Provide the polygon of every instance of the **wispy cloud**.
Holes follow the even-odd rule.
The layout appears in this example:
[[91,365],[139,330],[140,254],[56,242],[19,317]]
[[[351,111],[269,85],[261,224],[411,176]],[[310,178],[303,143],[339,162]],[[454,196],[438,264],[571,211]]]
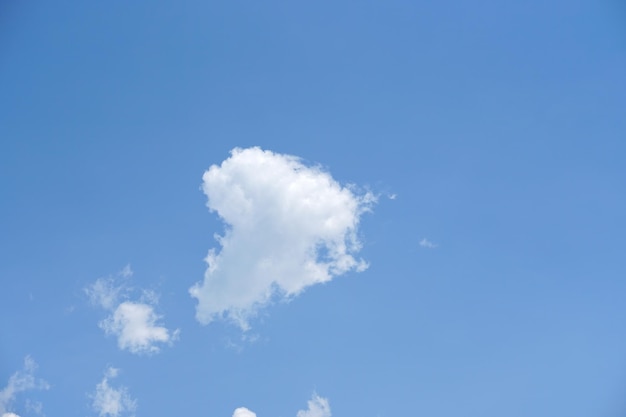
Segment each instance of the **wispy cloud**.
[[142,295],[135,302],[129,299],[133,289],[128,282],[132,275],[132,271],[129,265],[115,276],[98,279],[84,290],[93,304],[108,310],[110,314],[98,324],[103,329],[107,335],[114,335],[117,339],[119,348],[136,354],[155,353],[160,350],[159,343],[166,343],[170,344],[178,338],[179,330],[171,331],[158,324],[162,317],[155,312],[155,306],[158,301],[157,295],[151,291],[142,291]]
[[370,193],[358,193],[351,187],[343,187],[320,167],[304,165],[297,157],[279,154],[257,148],[233,149],[230,157],[219,166],[214,165],[204,174],[202,188],[208,199],[209,210],[216,212],[227,225],[224,235],[215,237],[222,248],[218,251],[210,250],[206,259],[208,266],[203,281],[190,288],[190,294],[197,299],[196,319],[203,324],[225,317],[235,322],[244,330],[249,327],[249,320],[261,308],[276,298],[290,299],[312,285],[329,281],[334,277],[352,270],[361,271],[368,267],[365,261],[354,257],[362,245],[357,236],[360,216],[371,208],[376,198]]
[[98,412],[100,417],[117,417],[125,415],[133,415],[137,406],[136,400],[131,398],[126,387],[123,386],[116,388],[109,385],[109,380],[117,377],[119,373],[118,369],[110,367],[105,371],[103,379],[97,385],[95,390],[90,396],[93,401],[92,406],[95,411]]
[[[331,417],[331,412],[328,399],[321,397],[314,393],[313,396],[308,402],[308,409],[298,411],[296,417]],[[235,410],[232,417],[256,417],[255,413],[244,407],[242,407]]]
[[41,402],[28,399],[27,399],[25,403],[26,410],[35,414],[39,415],[43,415],[43,405]]
[[0,415],[3,417],[12,417],[17,415],[8,411],[15,399],[18,393],[30,390],[38,389],[49,390],[49,385],[45,380],[36,378],[34,374],[38,366],[30,356],[27,356],[24,361],[24,368],[11,376],[6,387],[0,391]]
[[[120,299],[127,298],[130,288],[127,281],[119,279],[121,278],[125,279],[131,277],[120,271],[116,276],[112,276],[98,279],[92,284],[85,288],[85,292],[89,298],[93,305],[99,306],[107,310],[114,310],[120,302]],[[127,270],[126,266],[123,271]]]
[[438,247],[438,244],[436,244],[432,242],[425,238],[424,237],[421,241],[420,239],[419,245],[424,248],[426,248],[433,249]]
[[314,394],[312,399],[308,401],[308,408],[305,410],[301,410],[297,412],[297,417],[331,417],[331,412],[328,400],[316,394]]

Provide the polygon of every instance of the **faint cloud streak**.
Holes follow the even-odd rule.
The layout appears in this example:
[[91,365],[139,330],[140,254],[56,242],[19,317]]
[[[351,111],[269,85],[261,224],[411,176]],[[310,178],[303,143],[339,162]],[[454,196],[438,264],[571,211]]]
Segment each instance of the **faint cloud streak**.
[[420,240],[419,245],[424,248],[433,249],[438,247],[439,245],[434,243],[430,241],[426,238],[422,238],[424,239]]

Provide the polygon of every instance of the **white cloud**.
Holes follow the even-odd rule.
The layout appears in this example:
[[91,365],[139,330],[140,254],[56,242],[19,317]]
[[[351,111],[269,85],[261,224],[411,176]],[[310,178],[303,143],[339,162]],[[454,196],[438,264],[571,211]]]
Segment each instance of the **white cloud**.
[[160,317],[156,314],[151,306],[145,304],[130,302],[122,302],[115,310],[112,314],[100,323],[100,327],[104,330],[106,334],[111,334],[117,336],[119,349],[128,350],[133,353],[140,353],[157,352],[160,350],[154,343],[168,343],[177,335],[176,331],[171,334],[166,328],[155,324]]
[[20,417],[20,416],[14,413],[10,412],[6,413],[4,413],[3,412],[2,417]]
[[16,414],[7,411],[18,393],[35,389],[49,389],[49,384],[42,379],[37,379],[34,375],[37,365],[33,359],[29,356],[27,356],[24,361],[24,366],[23,370],[18,371],[11,376],[6,387],[0,390],[0,414],[3,417],[14,417]]
[[422,247],[431,249],[439,247],[437,246],[439,245],[432,242],[425,238],[423,238],[419,243],[420,246]]
[[331,417],[331,412],[328,400],[316,394],[314,394],[312,399],[308,401],[308,410],[299,410],[296,417]]
[[216,319],[225,317],[235,322],[244,330],[248,328],[248,322],[258,309],[268,304],[275,297],[290,299],[312,285],[329,281],[334,277],[352,270],[361,271],[367,268],[367,262],[353,257],[362,246],[356,234],[361,214],[369,210],[376,198],[370,193],[359,194],[350,187],[343,187],[319,167],[307,167],[296,157],[266,151],[256,148],[234,149],[229,157],[220,166],[214,165],[203,175],[203,190],[208,198],[207,206],[227,224],[224,236],[215,236],[221,246],[220,251],[210,250],[206,259],[208,266],[203,281],[190,288],[190,294],[197,299],[196,318],[201,324],[207,324]]
[[160,350],[158,343],[171,343],[178,338],[179,330],[171,331],[157,323],[163,317],[156,313],[154,307],[158,301],[158,297],[153,291],[142,291],[142,295],[138,301],[128,301],[132,289],[128,284],[127,280],[133,276],[130,266],[126,266],[123,270],[114,277],[100,278],[84,290],[92,303],[107,310],[111,313],[99,323],[99,327],[103,329],[107,335],[114,335],[117,339],[119,348],[136,354],[155,353]]
[[[328,400],[316,394],[314,394],[311,400],[308,401],[308,410],[299,410],[296,417],[331,417],[331,412]],[[242,407],[235,410],[232,417],[256,417],[256,414],[247,408]]]
[[105,374],[101,382],[97,384],[95,392],[90,395],[93,401],[92,405],[94,410],[98,412],[100,417],[117,417],[123,415],[132,415],[136,409],[137,405],[136,400],[131,398],[126,387],[113,388],[109,384],[109,380],[117,377],[119,370],[111,367],[105,371]]
[[244,407],[240,407],[242,408],[237,408],[234,412],[232,417],[256,417],[256,414],[248,409]]

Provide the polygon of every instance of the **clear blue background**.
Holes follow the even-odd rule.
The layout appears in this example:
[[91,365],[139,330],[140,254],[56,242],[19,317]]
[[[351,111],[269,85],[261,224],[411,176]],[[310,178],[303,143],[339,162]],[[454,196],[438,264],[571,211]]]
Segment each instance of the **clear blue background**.
[[[137,416],[230,416],[236,407],[246,406],[262,417],[293,417],[314,391],[329,399],[334,416],[571,416],[623,416],[626,411],[626,273],[624,258],[626,223],[626,6],[617,0],[427,2],[394,0],[380,1],[61,1],[3,1],[0,8],[0,389],[29,353],[41,365],[37,373],[53,385],[49,391],[24,393],[15,404],[21,406],[25,398],[41,400],[48,416],[92,416],[88,397],[108,364],[123,369],[115,383],[126,385],[139,405]],[[367,186],[382,196],[373,213],[362,218],[363,254],[372,267],[309,290],[290,303],[271,306],[252,326],[260,340],[237,349],[226,347],[241,336],[227,324],[198,325],[187,289],[204,275],[204,258],[222,224],[207,209],[199,187],[204,169],[227,158],[229,149],[255,145],[326,166],[337,180]],[[131,263],[137,285],[158,290],[166,326],[181,329],[181,340],[158,355],[140,358],[123,351],[96,326],[103,314],[89,306],[82,289],[97,278],[114,273]],[[418,246],[422,237],[440,245],[432,250]]]

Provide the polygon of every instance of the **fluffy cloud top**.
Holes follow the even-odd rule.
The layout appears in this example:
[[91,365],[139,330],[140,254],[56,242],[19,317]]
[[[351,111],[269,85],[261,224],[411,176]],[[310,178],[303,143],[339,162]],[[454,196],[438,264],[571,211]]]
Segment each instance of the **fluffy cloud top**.
[[235,322],[244,329],[248,329],[248,321],[255,312],[277,296],[289,299],[303,291],[308,286],[329,281],[334,277],[352,270],[363,271],[368,263],[354,257],[361,245],[357,237],[357,230],[361,214],[369,210],[375,199],[371,193],[359,194],[349,187],[343,187],[319,167],[307,167],[296,157],[266,151],[256,148],[234,149],[231,154],[220,166],[214,165],[204,174],[202,188],[208,199],[207,205],[211,211],[216,212],[227,225],[224,235],[216,237],[221,247],[221,251],[210,250],[206,260],[208,265],[203,281],[192,287],[189,292],[197,300],[196,319],[204,325],[218,318],[225,317]]
[[[331,413],[329,403],[327,399],[314,394],[311,400],[308,401],[308,410],[299,410],[296,417],[331,417]],[[247,409],[242,407],[235,410],[232,417],[256,417],[255,413]]]
[[37,367],[37,365],[31,357],[27,356],[24,362],[24,366],[23,370],[18,371],[11,376],[6,387],[0,391],[0,415],[3,417],[13,417],[17,415],[8,411],[8,409],[18,393],[35,389],[49,389],[48,383],[44,380],[35,378],[34,374]]
[[240,407],[242,408],[237,408],[234,412],[232,417],[256,417],[256,414],[248,409],[244,407]]
[[131,398],[126,387],[113,388],[109,384],[109,380],[117,377],[119,370],[115,368],[108,368],[101,382],[97,384],[95,392],[91,396],[93,400],[92,406],[95,411],[98,412],[100,417],[118,417],[121,415],[134,413],[136,406],[136,400]]
[[160,350],[158,343],[172,343],[178,336],[178,329],[172,332],[157,323],[162,318],[154,310],[157,298],[153,293],[144,291],[140,301],[128,301],[132,288],[128,286],[127,280],[132,276],[132,272],[128,266],[115,277],[101,278],[88,287],[85,291],[93,303],[109,311],[110,315],[98,324],[107,334],[117,337],[119,348],[136,354],[155,353]]

